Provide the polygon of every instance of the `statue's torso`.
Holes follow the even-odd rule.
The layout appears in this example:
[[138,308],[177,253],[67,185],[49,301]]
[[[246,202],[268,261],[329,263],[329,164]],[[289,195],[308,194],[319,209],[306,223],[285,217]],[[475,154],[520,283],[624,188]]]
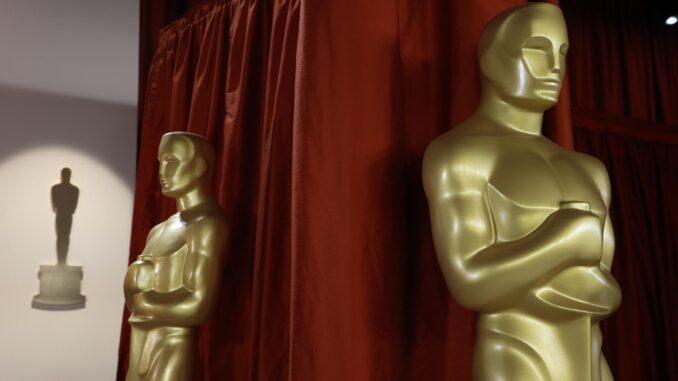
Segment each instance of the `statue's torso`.
[[[539,136],[462,136],[462,143],[469,163],[477,162],[476,170],[482,171],[487,181],[485,193],[492,220],[496,243],[516,240],[526,236],[539,227],[549,215],[559,209],[562,202],[583,202],[589,204],[592,213],[605,222],[607,208],[591,171],[592,158],[580,153],[566,150]],[[617,300],[618,286],[607,270],[599,266],[574,266],[556,274],[546,274],[541,283],[534,286],[524,304],[515,308],[526,308],[536,315],[543,313],[546,318],[565,319],[585,315],[608,315],[617,305],[610,305],[610,300]]]
[[548,215],[559,208],[561,202],[572,201],[586,202],[590,205],[591,211],[604,221],[606,214],[606,208],[596,185],[584,168],[582,161],[588,159],[582,154],[565,150],[544,139],[534,138],[499,138],[496,142],[496,148],[493,167],[488,174],[488,183],[487,196],[495,223],[498,241],[508,241],[517,239],[528,234],[539,226]]
[[[181,219],[179,212],[152,229],[144,249],[138,260],[129,267],[124,289],[131,295],[135,293],[150,290],[154,290],[158,292],[169,292],[182,287],[187,250],[186,240],[185,236],[187,227],[186,222]],[[131,322],[135,319],[133,314]]]
[[[472,120],[438,138],[435,144],[433,171],[428,176],[440,179],[436,195],[440,204],[448,201],[443,197],[447,191],[462,200],[467,196],[472,200],[482,199],[486,214],[478,231],[487,231],[490,223],[491,234],[470,236],[473,247],[495,247],[499,256],[513,256],[519,260],[526,252],[513,252],[520,240],[534,234],[546,250],[545,255],[564,255],[560,250],[549,251],[544,237],[552,237],[554,247],[558,247],[557,240],[573,239],[567,236],[545,235],[537,231],[553,213],[565,207],[588,210],[605,223],[607,218],[607,176],[603,166],[592,157],[562,148],[543,137],[484,128]],[[496,379],[497,374],[508,379],[535,380],[599,380],[600,345],[592,338],[600,335],[595,321],[610,314],[616,307],[620,299],[618,285],[601,263],[593,262],[587,266],[577,265],[566,268],[549,266],[522,269],[536,279],[527,289],[516,289],[517,294],[497,302],[496,306],[484,305],[477,327],[478,331],[474,360],[474,377],[479,380]],[[467,217],[464,202],[455,200],[456,223],[465,223],[472,232],[474,226],[460,219],[477,217],[475,208]],[[580,248],[587,244],[586,252],[603,254],[603,229],[599,231],[600,239],[571,246]],[[441,260],[441,266],[454,266],[454,261]],[[465,236],[457,234],[454,238],[461,241]],[[494,268],[499,275],[501,268]]]
[[179,213],[177,213],[161,224],[149,238],[142,254],[143,257],[148,259],[153,265],[154,273],[153,289],[159,292],[168,292],[180,288],[183,284],[183,269],[187,251],[185,235],[186,229],[186,223],[181,220]]

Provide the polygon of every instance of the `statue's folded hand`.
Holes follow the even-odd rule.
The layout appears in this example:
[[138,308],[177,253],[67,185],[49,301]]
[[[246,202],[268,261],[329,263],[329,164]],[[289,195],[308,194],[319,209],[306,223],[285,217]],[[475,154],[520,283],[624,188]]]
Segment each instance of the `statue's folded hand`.
[[576,265],[595,265],[600,264],[602,253],[603,223],[599,217],[589,211],[573,208],[567,208],[563,209],[559,209],[550,216],[545,223],[551,228],[556,240],[567,247],[566,251]]
[[154,267],[151,262],[140,257],[140,258],[129,266],[124,282],[124,288],[127,293],[135,294],[138,293],[153,289],[154,283]]

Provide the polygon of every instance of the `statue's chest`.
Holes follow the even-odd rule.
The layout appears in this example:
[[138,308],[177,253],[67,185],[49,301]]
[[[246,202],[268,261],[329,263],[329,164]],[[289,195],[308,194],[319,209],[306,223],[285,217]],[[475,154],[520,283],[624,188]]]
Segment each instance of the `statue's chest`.
[[181,287],[183,283],[184,266],[186,258],[187,248],[184,236],[184,232],[185,226],[179,222],[172,223],[168,221],[163,229],[154,237],[149,241],[147,249],[154,265],[154,287],[156,291],[163,292],[168,292]]
[[603,218],[606,210],[599,191],[590,176],[577,162],[576,154],[565,151],[558,153],[524,149],[506,153],[499,158],[490,177],[487,192],[487,197],[494,221],[497,236],[500,241],[517,239],[529,233],[541,224],[546,217],[560,207],[560,203],[573,201],[589,203],[591,211]]

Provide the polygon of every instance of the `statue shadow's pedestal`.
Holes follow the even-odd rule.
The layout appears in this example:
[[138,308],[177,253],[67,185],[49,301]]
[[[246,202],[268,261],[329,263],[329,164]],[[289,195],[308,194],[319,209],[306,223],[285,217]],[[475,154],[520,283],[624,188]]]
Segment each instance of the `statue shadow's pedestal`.
[[32,307],[37,309],[48,310],[68,310],[81,309],[85,307],[86,297],[81,294],[81,282],[83,278],[83,271],[81,266],[57,265],[41,265],[38,275],[40,281],[39,294],[33,296]]

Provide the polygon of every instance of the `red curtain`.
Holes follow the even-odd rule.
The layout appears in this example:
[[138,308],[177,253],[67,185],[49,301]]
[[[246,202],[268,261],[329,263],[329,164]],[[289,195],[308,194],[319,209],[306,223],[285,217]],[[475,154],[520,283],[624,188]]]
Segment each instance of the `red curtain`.
[[589,1],[563,0],[560,4],[567,21],[571,47],[568,54],[568,66],[572,88],[572,102],[575,107],[660,123],[666,126],[678,127],[678,28],[665,26],[664,21],[667,16],[678,12],[678,3],[674,0],[603,0]]
[[140,28],[139,51],[139,77],[138,96],[140,108],[138,106],[139,124],[140,127],[143,117],[144,103],[147,81],[149,70],[155,51],[159,44],[160,31],[167,25],[183,16],[190,10],[205,2],[207,0],[140,0]]
[[[202,4],[161,31],[148,76],[144,101],[130,261],[142,250],[148,230],[175,210],[171,201],[159,195],[155,155],[160,137],[165,131],[186,130],[206,135],[216,144],[219,155],[217,196],[235,230],[217,315],[200,332],[202,365],[206,380],[469,380],[473,337],[473,315],[455,304],[449,295],[433,254],[426,204],[420,181],[420,158],[429,141],[469,115],[475,108],[479,91],[475,44],[482,26],[497,13],[522,1],[499,0],[470,6],[464,1],[374,0],[370,1],[232,0]],[[550,115],[549,131],[564,144],[571,144],[566,101]],[[123,321],[118,379],[124,379],[128,344],[128,325]]]
[[655,0],[647,2],[624,0],[584,2],[576,0],[562,0],[560,5],[566,17],[571,45],[568,61],[573,108],[573,125],[576,149],[597,157],[605,163],[610,174],[613,192],[611,214],[615,228],[617,244],[613,273],[622,288],[623,302],[615,315],[603,323],[604,350],[617,381],[654,380],[678,380],[678,328],[678,281],[675,275],[678,266],[676,234],[678,227],[678,123],[678,29],[664,26],[664,19],[677,9],[674,2]]
[[622,289],[623,299],[620,308],[613,317],[603,323],[604,351],[617,381],[654,380],[678,380],[678,303],[678,279],[675,275],[678,265],[678,241],[676,235],[678,224],[678,165],[678,134],[667,132],[666,126],[582,110],[576,110],[573,121],[575,144],[578,150],[594,155],[603,161],[609,170],[613,187],[611,214],[616,238],[616,254],[612,270]]

